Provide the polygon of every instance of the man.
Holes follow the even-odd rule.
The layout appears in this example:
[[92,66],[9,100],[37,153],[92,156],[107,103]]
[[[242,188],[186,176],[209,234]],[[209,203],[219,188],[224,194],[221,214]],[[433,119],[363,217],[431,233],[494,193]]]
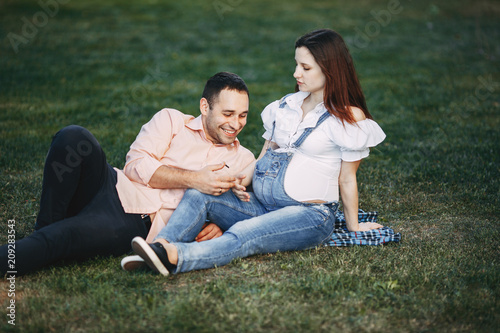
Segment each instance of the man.
[[[62,259],[86,259],[98,255],[121,255],[130,251],[131,240],[137,235],[151,240],[167,222],[187,188],[194,188],[204,193],[220,195],[236,185],[236,175],[254,160],[253,153],[238,144],[236,137],[246,124],[249,102],[248,90],[243,80],[235,74],[222,72],[215,75],[207,81],[200,103],[200,116],[195,118],[173,109],[162,109],[143,127],[132,145],[123,172],[109,165],[99,144],[89,131],[79,126],[70,126],[63,129],[54,136],[45,164],[40,209],[33,234],[10,245],[15,245],[15,262],[8,258],[9,245],[0,246],[0,275],[12,271],[23,274]],[[220,230],[212,225],[200,233],[198,240],[208,239],[220,235]]]

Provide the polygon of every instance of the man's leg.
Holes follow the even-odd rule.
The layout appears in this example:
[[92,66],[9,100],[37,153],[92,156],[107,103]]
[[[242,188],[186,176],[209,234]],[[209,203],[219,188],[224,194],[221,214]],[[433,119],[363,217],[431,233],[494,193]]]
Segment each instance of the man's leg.
[[[77,215],[51,224],[40,229],[24,239],[19,240],[15,243],[16,257],[15,267],[19,275],[24,274],[63,259],[85,259],[100,255],[121,255],[129,251],[131,240],[136,236],[146,237],[148,231],[139,214],[126,214],[122,207],[115,187],[116,183],[116,172],[109,166],[104,178],[104,184],[89,204]],[[7,244],[0,248],[0,274],[3,275],[7,270]]]
[[50,224],[76,215],[89,203],[99,190],[103,183],[107,169],[106,157],[95,137],[83,127],[72,125],[64,128],[54,135],[46,160],[44,168],[40,209],[35,227],[37,230]]

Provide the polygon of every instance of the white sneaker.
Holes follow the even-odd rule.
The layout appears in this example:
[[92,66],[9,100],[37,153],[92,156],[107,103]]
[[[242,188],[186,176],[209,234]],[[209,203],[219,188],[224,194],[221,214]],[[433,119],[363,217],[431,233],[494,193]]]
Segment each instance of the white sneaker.
[[138,255],[132,255],[124,257],[121,261],[121,266],[123,270],[128,271],[135,271],[135,270],[148,267],[145,261]]

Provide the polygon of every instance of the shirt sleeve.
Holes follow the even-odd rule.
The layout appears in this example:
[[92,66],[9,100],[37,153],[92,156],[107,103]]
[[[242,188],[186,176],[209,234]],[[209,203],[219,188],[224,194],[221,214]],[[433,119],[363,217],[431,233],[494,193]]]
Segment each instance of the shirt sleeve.
[[271,137],[273,133],[273,129],[276,116],[276,109],[277,109],[279,105],[279,101],[274,101],[276,102],[271,103],[262,111],[261,115],[261,119],[262,119],[265,132],[262,136],[265,140],[271,140]]
[[126,158],[126,163],[123,171],[129,179],[144,185],[148,185],[152,176],[160,166],[162,166],[161,160],[169,148],[172,139],[184,126],[184,119],[182,113],[176,110],[170,109],[163,109],[154,115],[152,119],[142,127],[136,139],[132,144]]
[[344,124],[337,120],[335,128],[330,128],[330,132],[329,134],[336,145],[340,146],[341,154],[341,159],[348,162],[358,161],[359,160],[365,158],[369,155],[369,148],[377,145],[385,139],[386,135],[378,124],[374,121],[370,119],[366,119],[353,124],[346,123]]

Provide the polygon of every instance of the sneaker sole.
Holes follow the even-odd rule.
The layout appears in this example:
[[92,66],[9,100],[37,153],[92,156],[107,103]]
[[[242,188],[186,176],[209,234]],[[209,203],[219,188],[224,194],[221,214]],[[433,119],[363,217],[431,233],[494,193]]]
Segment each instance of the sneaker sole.
[[146,263],[140,256],[136,255],[125,256],[121,261],[121,266],[124,271],[128,271],[129,272],[141,269],[148,267]]
[[138,254],[146,263],[149,267],[158,273],[164,276],[169,276],[169,272],[163,264],[159,258],[146,241],[140,237],[135,237],[132,241],[132,248],[136,254]]

